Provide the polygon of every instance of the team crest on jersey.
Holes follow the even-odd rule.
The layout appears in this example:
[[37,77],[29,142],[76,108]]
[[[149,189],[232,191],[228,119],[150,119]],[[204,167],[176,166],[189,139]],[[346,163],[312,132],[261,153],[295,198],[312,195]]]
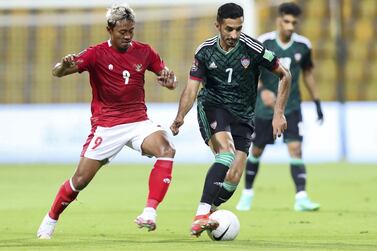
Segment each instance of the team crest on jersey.
[[242,58],[241,61],[242,66],[246,69],[247,69],[250,64],[250,59],[248,58]]
[[111,72],[113,70],[113,66],[114,65],[110,64],[109,63],[108,68]]
[[297,63],[298,62],[301,60],[302,56],[302,54],[300,53],[295,53],[294,57]]
[[136,64],[135,66],[135,70],[138,72],[142,71],[142,64]]
[[210,125],[213,130],[215,130],[217,126],[217,121],[215,121],[210,124]]
[[192,65],[190,71],[192,72],[196,72],[198,69],[198,62],[195,58],[192,63]]

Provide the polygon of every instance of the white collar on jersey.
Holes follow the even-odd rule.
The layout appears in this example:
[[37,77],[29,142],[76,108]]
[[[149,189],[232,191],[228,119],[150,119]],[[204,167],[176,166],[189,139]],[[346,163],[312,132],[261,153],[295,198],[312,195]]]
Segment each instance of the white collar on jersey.
[[[108,41],[107,39],[108,47],[112,47],[112,44],[110,38]],[[132,40],[130,43],[130,46],[132,46]]]
[[289,49],[287,48],[291,47],[294,42],[294,38],[293,38],[295,33],[292,34],[290,40],[286,43],[284,43],[280,40],[279,33],[277,30],[275,33],[275,38],[278,45],[280,47],[284,50]]

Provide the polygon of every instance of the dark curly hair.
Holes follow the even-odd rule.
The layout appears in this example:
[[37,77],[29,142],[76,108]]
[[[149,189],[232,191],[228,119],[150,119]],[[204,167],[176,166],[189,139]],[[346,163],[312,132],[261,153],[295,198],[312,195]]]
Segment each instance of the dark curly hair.
[[226,3],[218,8],[217,17],[217,22],[221,23],[223,19],[232,18],[230,19],[235,19],[241,17],[243,17],[244,13],[243,12],[243,8],[240,6],[234,3]]

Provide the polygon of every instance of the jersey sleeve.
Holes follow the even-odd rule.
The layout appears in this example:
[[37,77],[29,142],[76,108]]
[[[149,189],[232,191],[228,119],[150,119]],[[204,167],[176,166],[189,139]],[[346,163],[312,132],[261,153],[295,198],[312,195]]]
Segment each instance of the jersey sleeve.
[[165,68],[165,64],[163,60],[161,58],[157,52],[154,48],[150,47],[149,60],[148,70],[153,72],[157,74]]
[[90,47],[86,49],[78,54],[76,60],[75,60],[76,62],[80,73],[84,71],[90,71],[94,65],[95,63],[95,49],[94,47]]
[[190,79],[201,81],[203,81],[205,77],[206,72],[206,68],[202,57],[197,53],[194,58],[190,71]]
[[303,70],[310,69],[314,67],[314,64],[312,58],[312,51],[310,48],[308,51],[303,57],[301,61],[301,67]]
[[279,63],[279,61],[275,54],[264,46],[262,47],[264,47],[262,51],[259,55],[260,59],[260,65],[268,70],[272,71],[276,69],[278,67]]

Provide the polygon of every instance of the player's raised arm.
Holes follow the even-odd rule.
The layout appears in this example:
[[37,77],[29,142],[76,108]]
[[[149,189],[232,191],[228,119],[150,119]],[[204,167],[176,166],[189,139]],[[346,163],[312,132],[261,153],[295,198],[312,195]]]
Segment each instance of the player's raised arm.
[[158,75],[157,80],[160,85],[169,89],[169,90],[173,90],[176,88],[177,84],[177,79],[173,71],[170,71],[166,66],[164,69],[157,74]]
[[60,77],[61,77],[78,72],[79,70],[76,60],[77,56],[74,54],[69,54],[62,58],[61,62],[57,63],[54,67],[52,71],[53,76]]
[[277,95],[276,102],[274,109],[274,114],[272,123],[273,129],[273,134],[275,139],[277,135],[279,138],[287,127],[287,123],[284,114],[285,110],[285,106],[287,102],[290,90],[291,80],[291,75],[290,71],[285,68],[279,62],[278,65],[272,72],[276,74],[279,78],[279,83]]
[[179,127],[183,125],[184,121],[184,118],[189,111],[190,111],[197,96],[198,90],[201,83],[201,81],[192,79],[189,79],[187,84],[184,90],[181,95],[179,103],[179,108],[175,119],[170,127],[171,131],[172,131],[173,135],[177,135],[179,132]]

